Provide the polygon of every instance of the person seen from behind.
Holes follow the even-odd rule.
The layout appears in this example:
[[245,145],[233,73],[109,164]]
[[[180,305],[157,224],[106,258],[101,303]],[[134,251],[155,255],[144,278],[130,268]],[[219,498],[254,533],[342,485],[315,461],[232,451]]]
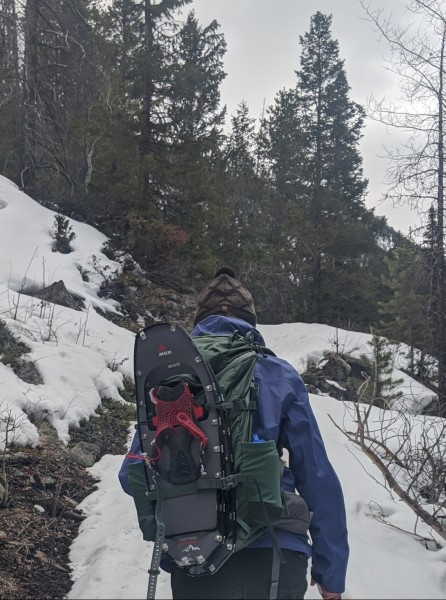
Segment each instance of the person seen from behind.
[[[253,435],[258,440],[274,440],[279,450],[286,449],[290,464],[284,468],[282,486],[284,491],[297,493],[305,500],[312,516],[307,536],[276,528],[277,537],[284,561],[280,562],[278,599],[303,599],[307,590],[307,570],[311,559],[311,584],[317,585],[323,600],[339,600],[344,591],[349,551],[344,498],[339,480],[330,462],[314,415],[311,408],[306,388],[298,372],[285,360],[269,355],[259,355],[254,372],[254,379],[258,387],[257,409],[253,418]],[[247,547],[233,554],[215,574],[198,577],[191,577],[174,564],[161,566],[171,571],[172,599],[237,600],[270,598],[274,543],[267,530]],[[214,280],[200,293],[191,337],[203,335],[230,335],[236,331],[244,335],[251,331],[259,345],[265,345],[262,335],[256,328],[257,320],[253,298],[228,266],[216,272]],[[125,458],[119,476],[123,489],[130,494],[127,476],[127,468],[132,459]],[[134,454],[140,450],[138,436],[136,433],[130,452]]]

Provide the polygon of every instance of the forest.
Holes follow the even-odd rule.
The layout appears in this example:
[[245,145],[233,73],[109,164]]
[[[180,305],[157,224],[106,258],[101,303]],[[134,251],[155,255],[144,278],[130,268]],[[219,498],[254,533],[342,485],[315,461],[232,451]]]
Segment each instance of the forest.
[[442,414],[446,414],[446,285],[444,235],[444,105],[443,90],[446,13],[437,0],[413,0],[412,11],[430,24],[433,35],[412,37],[371,11],[368,17],[397,51],[393,68],[400,74],[408,100],[425,102],[425,111],[407,113],[378,104],[373,108],[375,119],[413,131],[415,141],[394,155],[393,184],[388,196],[425,201],[426,213],[414,240],[392,229],[384,219],[365,206],[368,184],[363,172],[360,145],[367,109],[352,100],[341,49],[331,33],[332,16],[315,12],[304,35],[296,40],[296,76],[293,88],[277,90],[273,103],[254,116],[243,98],[232,116],[221,103],[220,87],[224,79],[225,35],[216,21],[201,24],[194,13],[192,0],[114,0],[105,4],[97,0],[0,0],[0,172],[46,207],[94,226],[110,238],[107,253],[131,256],[148,279],[168,288],[197,290],[223,264],[230,264],[255,297],[259,323],[272,324],[287,322],[324,323],[354,330],[377,332],[412,349],[410,372],[425,382],[430,360],[435,360],[435,375],[427,382],[438,392]]

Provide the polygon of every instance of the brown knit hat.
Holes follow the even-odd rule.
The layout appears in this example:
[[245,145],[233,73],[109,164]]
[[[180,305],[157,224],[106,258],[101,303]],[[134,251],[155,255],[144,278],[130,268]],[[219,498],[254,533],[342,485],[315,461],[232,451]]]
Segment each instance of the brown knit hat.
[[256,327],[256,314],[253,299],[249,291],[237,280],[234,271],[229,267],[223,267],[215,273],[215,278],[201,293],[198,298],[197,305],[197,310],[194,321],[194,325],[211,315],[233,316],[242,319]]

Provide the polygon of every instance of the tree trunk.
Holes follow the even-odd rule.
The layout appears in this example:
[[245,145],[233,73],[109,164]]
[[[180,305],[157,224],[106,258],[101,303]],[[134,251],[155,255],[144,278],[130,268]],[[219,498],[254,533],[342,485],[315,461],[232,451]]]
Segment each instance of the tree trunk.
[[36,79],[38,60],[37,48],[38,34],[37,28],[38,24],[38,2],[35,0],[27,0],[25,9],[24,32],[24,41],[23,90],[24,121],[23,126],[23,144],[24,152],[21,173],[21,182],[24,189],[32,182],[35,176],[36,158],[36,138],[37,116],[37,92]]
[[151,0],[144,0],[144,49],[143,72],[143,105],[141,119],[141,142],[140,146],[141,158],[141,197],[142,203],[146,203],[149,197],[150,181],[150,169],[148,163],[148,159],[153,152],[153,126],[152,119],[154,86],[153,75],[153,47],[154,25],[153,16],[151,8]]
[[437,207],[438,229],[437,236],[435,264],[437,265],[437,293],[438,327],[436,333],[438,348],[438,389],[440,412],[440,416],[446,417],[446,299],[445,288],[446,282],[445,265],[444,218],[444,141],[443,137],[444,133],[444,125],[443,121],[444,115],[443,100],[444,78],[443,67],[444,69],[444,55],[446,39],[446,26],[444,26],[441,47],[439,71],[438,108],[438,181]]

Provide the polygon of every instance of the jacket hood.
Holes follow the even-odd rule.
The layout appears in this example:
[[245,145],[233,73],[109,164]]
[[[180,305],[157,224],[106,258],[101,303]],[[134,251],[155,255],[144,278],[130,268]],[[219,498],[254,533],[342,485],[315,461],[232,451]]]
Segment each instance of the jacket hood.
[[212,315],[199,322],[194,328],[191,333],[191,337],[196,337],[209,334],[218,335],[229,335],[237,331],[244,335],[249,332],[253,332],[255,342],[259,343],[260,345],[265,346],[265,342],[259,331],[252,325],[242,319],[230,317],[226,317],[219,315]]

